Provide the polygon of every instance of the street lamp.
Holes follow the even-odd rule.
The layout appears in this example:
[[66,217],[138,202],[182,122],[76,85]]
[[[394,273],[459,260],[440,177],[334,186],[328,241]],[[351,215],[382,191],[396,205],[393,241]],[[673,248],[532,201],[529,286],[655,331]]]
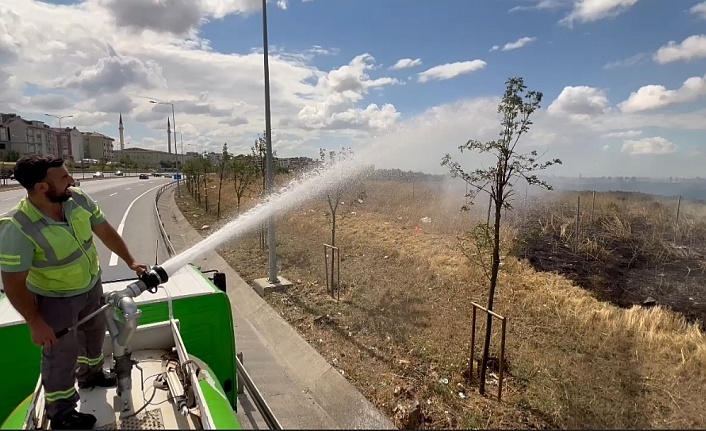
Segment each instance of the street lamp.
[[58,116],[46,113],[44,114],[47,116],[51,116],[49,117],[57,118],[59,123],[59,129],[63,128],[62,127],[61,124],[61,120],[64,118],[70,118],[74,116],[72,115]]
[[[266,132],[266,164],[267,190],[268,196],[272,196],[274,183],[273,178],[273,168],[271,134],[271,117],[270,94],[269,60],[268,47],[267,14],[267,0],[262,0],[263,16],[264,77],[265,91],[265,110]],[[269,280],[268,278],[269,283],[274,284],[280,282],[277,276],[276,257],[276,245],[274,215],[270,214],[268,221]]]
[[177,180],[178,196],[181,197],[180,189],[179,170],[176,166],[178,163],[178,153],[176,150],[176,130],[175,111],[173,103],[165,102],[161,102],[153,100],[150,100],[150,103],[155,104],[159,104],[170,105],[172,109],[172,118],[174,139],[175,149],[175,166],[177,173]]
[[[49,116],[58,119],[59,124],[59,128],[60,130],[62,129],[61,120],[64,118],[70,118],[74,116],[72,115],[56,116],[56,115],[45,113],[46,116]],[[69,140],[68,144],[69,146],[71,145],[70,141],[70,137]],[[57,152],[58,150],[59,145],[57,142]],[[60,155],[64,153],[60,151]],[[60,149],[63,150],[63,149],[64,148]]]

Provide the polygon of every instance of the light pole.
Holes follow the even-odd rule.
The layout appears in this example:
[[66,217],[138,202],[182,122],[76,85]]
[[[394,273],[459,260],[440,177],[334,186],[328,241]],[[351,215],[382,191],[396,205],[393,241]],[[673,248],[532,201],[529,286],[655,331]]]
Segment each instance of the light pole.
[[178,164],[178,151],[176,151],[176,132],[175,109],[173,103],[165,102],[161,102],[153,100],[150,100],[150,103],[155,104],[159,104],[170,105],[172,109],[172,116],[173,130],[175,150],[175,168],[177,175],[177,180],[178,196],[181,197],[180,187],[179,170],[177,166]]
[[[184,156],[183,139],[183,132],[178,132],[180,137],[181,149],[180,160],[181,158],[180,169],[181,167],[182,177],[183,177]],[[175,150],[176,148],[176,141],[175,143]]]
[[[61,120],[64,118],[70,118],[74,116],[72,115],[56,116],[56,115],[45,113],[46,116],[49,116],[58,119],[59,124],[59,128],[61,131],[62,127],[61,124]],[[71,145],[70,142],[67,144]],[[57,146],[58,148],[58,143]]]
[[[269,197],[273,192],[273,168],[271,134],[270,86],[268,44],[267,15],[266,6],[267,0],[262,0],[263,18],[264,75],[265,93],[265,111],[266,133],[266,162],[267,192]],[[268,218],[269,277],[268,281],[273,285],[279,282],[277,274],[275,226],[273,213]]]

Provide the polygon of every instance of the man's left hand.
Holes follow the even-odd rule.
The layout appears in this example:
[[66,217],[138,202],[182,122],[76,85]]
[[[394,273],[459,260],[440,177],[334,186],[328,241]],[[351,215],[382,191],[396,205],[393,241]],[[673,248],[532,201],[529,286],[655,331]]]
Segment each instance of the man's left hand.
[[131,270],[135,271],[138,276],[147,271],[147,266],[144,264],[139,263],[135,261],[136,262],[131,263],[129,266]]

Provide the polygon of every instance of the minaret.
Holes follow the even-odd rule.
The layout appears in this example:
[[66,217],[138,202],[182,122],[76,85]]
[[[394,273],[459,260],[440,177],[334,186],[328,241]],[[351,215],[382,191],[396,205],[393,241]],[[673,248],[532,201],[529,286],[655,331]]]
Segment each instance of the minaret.
[[121,113],[120,112],[119,129],[120,149],[122,151],[124,151],[124,129],[122,117]]
[[167,131],[168,137],[168,151],[171,155],[171,132],[170,121],[168,117]]

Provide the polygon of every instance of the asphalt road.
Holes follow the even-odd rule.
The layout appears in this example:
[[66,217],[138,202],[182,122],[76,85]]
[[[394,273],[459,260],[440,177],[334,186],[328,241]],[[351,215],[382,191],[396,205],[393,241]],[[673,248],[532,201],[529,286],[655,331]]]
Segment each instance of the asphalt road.
[[[160,264],[168,259],[168,253],[161,239],[154,213],[154,201],[157,188],[174,180],[166,178],[151,178],[147,180],[141,180],[135,177],[90,181],[81,184],[81,189],[88,193],[99,205],[109,221],[124,239],[132,254],[139,262],[154,265],[156,259]],[[128,268],[126,264],[106,247],[95,237],[103,273],[103,281],[134,277],[135,273]],[[0,216],[10,211],[26,193],[23,189],[0,192]],[[0,289],[2,284],[0,279]]]

